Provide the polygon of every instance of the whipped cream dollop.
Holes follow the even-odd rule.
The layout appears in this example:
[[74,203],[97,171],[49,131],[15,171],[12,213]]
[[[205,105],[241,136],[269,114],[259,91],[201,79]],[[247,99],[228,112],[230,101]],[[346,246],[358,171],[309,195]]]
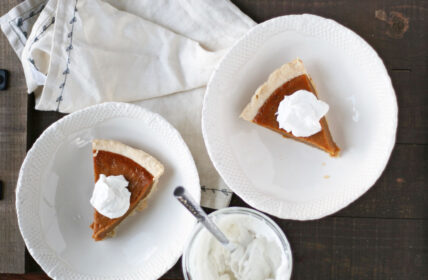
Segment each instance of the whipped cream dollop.
[[271,229],[262,221],[248,215],[236,214],[224,216],[219,220],[215,220],[217,225],[231,241],[240,245],[240,248],[232,253],[217,241],[206,229],[202,229],[196,238],[194,242],[192,250],[189,256],[190,266],[191,278],[197,280],[283,280],[287,279],[289,267],[289,261],[282,249],[280,241]]
[[277,122],[279,123],[279,127],[292,134],[297,137],[307,137],[315,134],[321,130],[320,119],[329,111],[329,105],[321,100],[318,100],[314,94],[305,90],[298,90],[291,95],[287,96],[280,102],[277,113]]
[[127,212],[130,206],[130,198],[131,194],[127,188],[128,182],[123,175],[115,176],[110,176],[106,177],[104,174],[100,174],[99,178],[95,185],[94,191],[90,200],[91,205],[100,213],[105,216],[112,219],[121,217]]

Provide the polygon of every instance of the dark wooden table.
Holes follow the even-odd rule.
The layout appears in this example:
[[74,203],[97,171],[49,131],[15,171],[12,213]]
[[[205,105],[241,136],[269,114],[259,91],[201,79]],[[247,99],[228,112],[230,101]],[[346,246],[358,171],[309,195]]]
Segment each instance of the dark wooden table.
[[[292,247],[294,260],[293,279],[428,279],[428,81],[427,77],[428,55],[428,2],[421,0],[305,0],[234,0],[237,6],[258,23],[274,17],[290,14],[311,13],[333,19],[355,31],[374,47],[384,61],[393,82],[399,105],[399,125],[396,146],[386,170],[376,184],[362,197],[342,211],[320,220],[304,222],[274,219],[286,233]],[[0,34],[0,68],[8,68],[12,72],[10,89],[0,93],[0,150],[1,154],[0,175],[5,184],[8,207],[13,207],[13,191],[19,166],[25,153],[25,142],[27,150],[44,129],[63,115],[53,112],[38,112],[34,110],[34,101],[32,95],[27,100],[23,75],[19,62],[8,45],[4,36]],[[24,259],[17,261],[25,264],[26,275],[0,275],[0,279],[48,279],[27,252]],[[171,279],[182,279],[179,263],[163,277]],[[1,0],[0,10],[2,14],[19,1]],[[236,194],[231,203],[235,206],[247,206]],[[9,226],[16,229],[16,222],[8,218]],[[16,241],[17,250],[22,250],[22,241]],[[20,236],[8,236],[8,240],[20,239]],[[1,251],[0,258],[5,258],[8,252]],[[4,216],[5,210],[0,207],[0,215]]]

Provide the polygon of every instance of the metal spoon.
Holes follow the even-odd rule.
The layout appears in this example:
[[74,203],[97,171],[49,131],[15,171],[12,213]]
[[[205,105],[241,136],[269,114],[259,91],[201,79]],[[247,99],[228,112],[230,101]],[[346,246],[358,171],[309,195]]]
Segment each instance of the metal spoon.
[[197,219],[216,239],[226,248],[232,253],[238,249],[238,245],[229,241],[227,237],[224,234],[214,223],[203,210],[198,203],[196,203],[190,195],[186,191],[181,185],[174,190],[174,196],[181,202],[183,206],[193,214]]

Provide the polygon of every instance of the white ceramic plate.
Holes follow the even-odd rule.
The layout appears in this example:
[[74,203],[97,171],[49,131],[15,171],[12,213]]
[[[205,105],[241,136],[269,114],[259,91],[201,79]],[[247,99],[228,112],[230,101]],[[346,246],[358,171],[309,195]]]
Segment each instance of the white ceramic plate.
[[[173,189],[178,185],[184,185],[195,199],[200,200],[200,188],[198,174],[190,152],[178,132],[162,117],[135,105],[120,103],[106,103],[91,107],[69,115],[50,126],[39,138],[28,153],[21,169],[18,182],[16,203],[19,226],[30,253],[50,277],[57,279],[157,279],[176,263],[181,254],[187,238],[192,231],[196,220],[172,197]],[[165,174],[160,178],[158,189],[145,210],[127,218],[119,227],[115,237],[98,242],[92,241],[90,225],[93,217],[93,209],[89,202],[93,187],[93,174],[91,144],[92,138],[102,138],[118,140],[131,146],[145,150],[161,161],[165,167]]]
[[[202,125],[205,142],[211,159],[228,186],[250,205],[260,210],[281,218],[303,220],[320,218],[340,210],[366,192],[380,176],[386,165],[395,142],[397,122],[397,106],[395,94],[389,77],[383,63],[374,50],[358,35],[332,20],[312,15],[291,15],[270,20],[253,28],[226,55],[211,78],[204,101]],[[238,118],[258,86],[264,82],[272,71],[297,57],[302,59],[319,92],[320,98],[331,105],[327,117],[332,135],[342,150],[340,158],[332,158],[324,152],[283,137],[273,132]]]

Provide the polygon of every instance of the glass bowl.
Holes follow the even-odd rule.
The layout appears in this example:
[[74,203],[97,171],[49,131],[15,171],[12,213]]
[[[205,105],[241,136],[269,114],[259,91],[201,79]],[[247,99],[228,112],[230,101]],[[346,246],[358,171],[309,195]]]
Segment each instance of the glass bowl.
[[[292,267],[292,255],[290,246],[288,241],[285,235],[275,222],[264,214],[258,211],[252,209],[240,207],[229,207],[212,212],[209,217],[215,222],[223,217],[223,216],[235,214],[243,215],[247,215],[258,220],[263,222],[267,227],[279,240],[283,255],[288,261],[288,266],[285,270],[286,278],[284,279],[288,279],[291,277]],[[203,280],[192,277],[192,265],[190,261],[190,257],[193,249],[195,249],[195,241],[204,228],[200,223],[198,223],[192,233],[188,241],[183,254],[182,261],[182,268],[185,280]]]

